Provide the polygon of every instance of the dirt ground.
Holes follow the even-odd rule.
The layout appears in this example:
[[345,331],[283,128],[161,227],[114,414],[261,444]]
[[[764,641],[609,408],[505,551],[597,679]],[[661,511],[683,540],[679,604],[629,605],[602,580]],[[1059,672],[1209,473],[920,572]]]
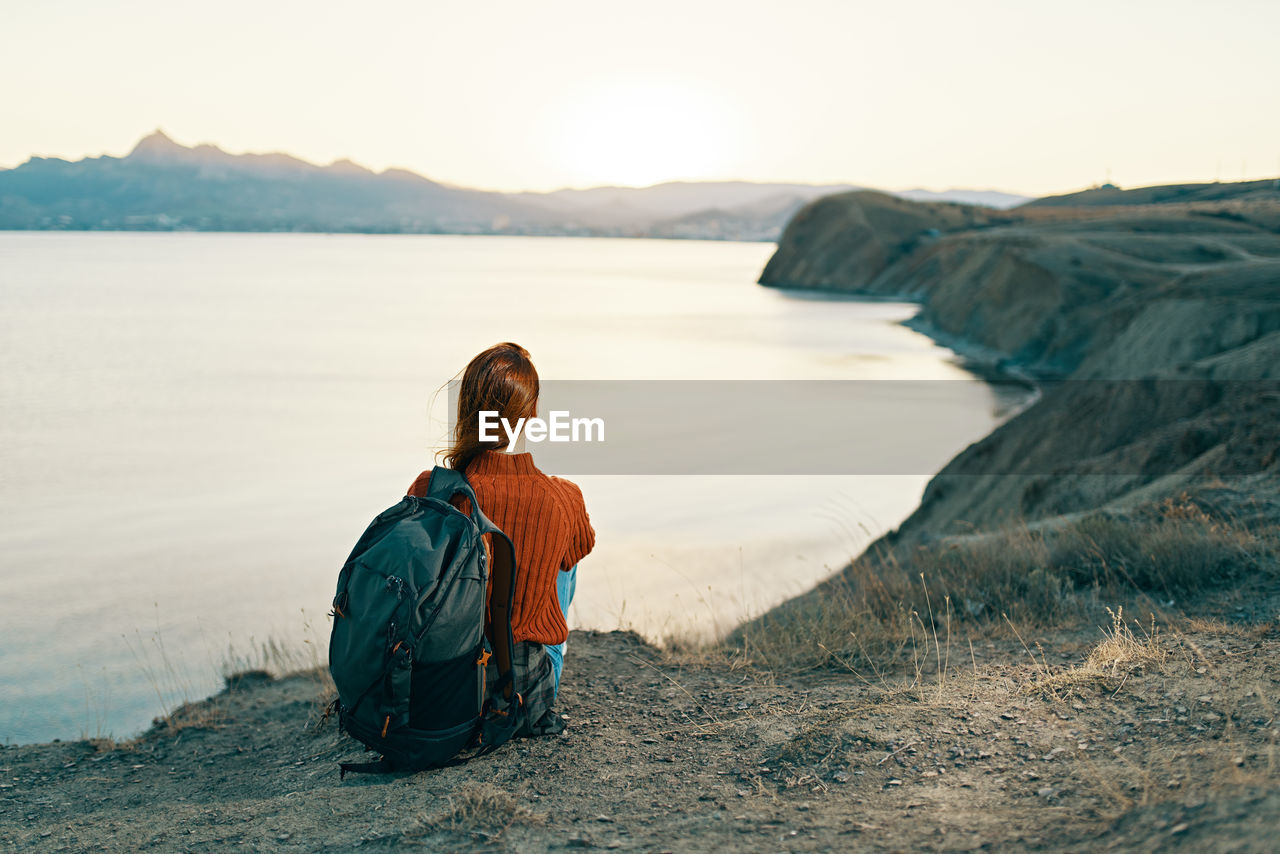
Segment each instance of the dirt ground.
[[324,686],[317,674],[245,679],[214,698],[192,705],[132,743],[68,742],[0,749],[0,849],[30,851],[343,851],[418,845],[437,851],[690,851],[1105,850],[1274,851],[1280,819],[1280,677],[1277,591],[1245,591],[1223,601],[1212,616],[1172,621],[1153,642],[1136,629],[1131,642],[1098,649],[1106,625],[1020,640],[957,638],[945,645],[942,678],[932,658],[905,676],[858,674],[842,667],[786,676],[709,659],[680,663],[626,632],[572,634],[559,709],[568,716],[568,729],[559,736],[517,742],[463,765],[411,775],[356,776],[340,782],[336,762],[364,756],[359,745],[318,720]]

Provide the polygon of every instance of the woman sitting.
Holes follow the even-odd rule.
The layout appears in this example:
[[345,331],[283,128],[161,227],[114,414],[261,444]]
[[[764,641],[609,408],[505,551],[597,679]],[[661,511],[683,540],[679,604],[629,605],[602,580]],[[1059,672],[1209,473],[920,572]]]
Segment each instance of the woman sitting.
[[[462,376],[452,447],[445,453],[445,465],[465,474],[476,495],[481,511],[513,541],[516,563],[511,619],[515,645],[512,656],[513,673],[523,699],[523,721],[516,735],[541,735],[561,732],[565,722],[552,709],[558,689],[567,637],[567,614],[576,584],[577,565],[594,547],[594,534],[580,489],[570,481],[546,475],[536,467],[521,438],[518,447],[508,449],[506,436],[483,443],[480,438],[480,411],[496,411],[511,424],[536,416],[540,380],[525,348],[510,342],[486,349],[469,363]],[[410,495],[426,496],[430,471],[425,471],[409,487]],[[490,692],[497,678],[495,666],[489,665]],[[463,497],[459,509],[469,510]]]

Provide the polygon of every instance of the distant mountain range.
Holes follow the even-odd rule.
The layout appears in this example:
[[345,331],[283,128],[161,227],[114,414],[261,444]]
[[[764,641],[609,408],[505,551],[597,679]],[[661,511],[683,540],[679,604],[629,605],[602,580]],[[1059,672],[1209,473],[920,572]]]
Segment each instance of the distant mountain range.
[[[165,230],[505,234],[653,237],[775,241],[794,212],[817,197],[858,189],[854,186],[740,182],[670,182],[642,188],[617,187],[512,193],[483,191],[442,184],[406,170],[390,169],[377,173],[345,159],[322,167],[286,154],[230,154],[213,145],[182,146],[158,130],[142,139],[125,157],[100,156],[73,161],[35,156],[16,168],[0,170],[0,229],[95,230]],[[957,202],[1003,208],[1029,201],[1027,197],[991,191],[953,190],[944,191],[910,190],[897,194],[909,199]]]

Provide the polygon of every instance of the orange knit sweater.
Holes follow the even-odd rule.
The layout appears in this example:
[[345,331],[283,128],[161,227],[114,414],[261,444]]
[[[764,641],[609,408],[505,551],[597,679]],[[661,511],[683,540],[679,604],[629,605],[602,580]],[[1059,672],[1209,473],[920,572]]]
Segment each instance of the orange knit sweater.
[[[547,476],[534,466],[531,453],[512,454],[487,449],[469,464],[465,473],[485,515],[512,539],[517,565],[512,615],[514,641],[532,641],[545,644],[559,644],[567,639],[568,631],[557,597],[557,572],[570,569],[593,550],[595,536],[579,488],[568,480]],[[421,497],[426,494],[430,471],[423,471],[409,488],[408,494]]]

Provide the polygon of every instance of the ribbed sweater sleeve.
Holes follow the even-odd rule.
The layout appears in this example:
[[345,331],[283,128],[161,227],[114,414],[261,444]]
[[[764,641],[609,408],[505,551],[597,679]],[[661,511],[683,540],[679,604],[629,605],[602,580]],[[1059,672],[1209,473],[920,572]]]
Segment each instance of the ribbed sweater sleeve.
[[570,481],[552,476],[551,481],[558,489],[563,497],[569,521],[570,538],[566,554],[560,569],[567,571],[588,555],[594,547],[595,536],[580,488]]

